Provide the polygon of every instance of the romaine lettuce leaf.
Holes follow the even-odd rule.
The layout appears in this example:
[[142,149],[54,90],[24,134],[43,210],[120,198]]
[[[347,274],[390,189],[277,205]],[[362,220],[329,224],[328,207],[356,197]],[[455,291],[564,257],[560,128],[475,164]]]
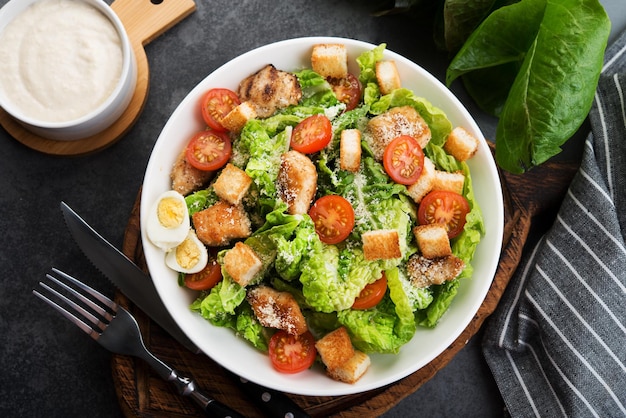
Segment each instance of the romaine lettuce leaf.
[[199,313],[206,319],[215,325],[222,326],[233,326],[232,322],[235,314],[235,309],[242,303],[245,298],[246,294],[245,288],[236,283],[229,277],[225,276],[216,286],[212,288],[208,294],[203,294],[191,305],[191,309]]
[[410,301],[405,293],[399,275],[398,268],[385,271],[389,292],[381,302],[373,308],[365,310],[356,310],[350,309],[339,312],[337,316],[340,323],[346,327],[356,348],[367,353],[375,352],[382,353],[397,353],[402,345],[409,341],[414,335],[416,328],[413,312]]

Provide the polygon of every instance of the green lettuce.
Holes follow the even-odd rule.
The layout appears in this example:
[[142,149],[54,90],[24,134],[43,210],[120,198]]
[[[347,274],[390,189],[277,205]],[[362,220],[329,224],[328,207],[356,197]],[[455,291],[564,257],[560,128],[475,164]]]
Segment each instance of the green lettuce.
[[382,353],[397,353],[402,345],[406,344],[413,336],[416,330],[416,325],[411,304],[404,290],[397,268],[385,271],[388,285],[388,292],[384,299],[373,308],[365,310],[356,310],[350,309],[338,312],[338,321],[346,327],[356,348],[367,353],[375,352]]
[[604,54],[610,30],[610,21],[599,0],[524,0],[494,10],[472,33],[448,67],[446,79],[448,85],[461,76],[468,92],[482,109],[499,117],[496,135],[496,159],[500,167],[514,173],[521,173],[544,162],[561,151],[561,146],[579,129],[589,112],[603,64]]

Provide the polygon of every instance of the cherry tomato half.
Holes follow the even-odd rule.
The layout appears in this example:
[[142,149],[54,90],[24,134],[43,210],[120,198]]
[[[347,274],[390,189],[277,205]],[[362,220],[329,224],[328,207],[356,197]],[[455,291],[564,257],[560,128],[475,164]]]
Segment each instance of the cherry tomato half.
[[193,290],[209,290],[222,280],[221,267],[217,261],[216,256],[216,251],[212,249],[209,252],[209,260],[206,267],[198,273],[190,274],[186,274],[184,280],[185,286]]
[[206,124],[212,129],[216,131],[226,131],[221,122],[226,115],[240,103],[240,101],[236,93],[228,89],[220,88],[215,88],[208,91],[204,96],[201,103],[202,116]]
[[200,170],[207,171],[214,171],[224,166],[229,159],[232,151],[230,139],[226,133],[210,130],[206,130],[198,133],[193,137],[187,146],[186,151],[186,159],[192,166]]
[[418,179],[423,171],[424,163],[424,154],[420,145],[412,136],[403,135],[396,138],[389,143],[385,149],[383,156],[383,163],[385,170],[390,177],[397,183],[408,185],[414,184]]
[[293,130],[290,144],[293,149],[302,153],[308,154],[317,152],[324,148],[330,142],[332,135],[332,127],[329,119],[324,114],[317,114],[308,117],[299,123]]
[[327,244],[336,244],[346,239],[351,232],[354,226],[354,211],[350,203],[343,197],[336,195],[328,195],[322,197],[315,202],[309,211],[309,215],[314,222],[316,231],[321,241]]
[[467,200],[461,195],[457,193],[449,191],[432,191],[424,197],[420,203],[418,210],[418,220],[420,224],[427,224],[439,222],[445,224],[450,239],[456,237],[462,230],[466,222],[466,216],[470,209]]
[[339,79],[331,79],[330,83],[335,94],[338,100],[346,104],[346,109],[347,111],[355,109],[361,100],[361,86],[357,77],[350,73],[345,78]]
[[382,277],[376,281],[365,286],[359,295],[355,300],[352,306],[352,309],[363,310],[376,306],[383,298],[387,289],[387,280],[384,271]]
[[285,330],[278,330],[271,338],[269,344],[269,356],[274,368],[280,372],[285,373],[297,373],[307,369],[312,365],[316,357],[315,341],[313,336],[309,331],[297,336],[288,334]]

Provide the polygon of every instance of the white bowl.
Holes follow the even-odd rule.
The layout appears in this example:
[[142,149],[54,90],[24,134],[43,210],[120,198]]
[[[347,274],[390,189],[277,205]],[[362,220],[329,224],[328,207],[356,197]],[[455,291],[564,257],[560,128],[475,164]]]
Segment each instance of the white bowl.
[[[433,76],[411,61],[387,49],[384,58],[395,60],[403,84],[444,111],[454,126],[462,125],[480,139],[479,151],[469,162],[475,190],[475,196],[483,212],[486,234],[478,246],[473,262],[475,270],[472,278],[464,279],[457,295],[448,311],[434,329],[419,329],[411,341],[405,345],[397,355],[375,354],[371,356],[372,366],[356,384],[341,383],[328,378],[319,366],[298,374],[281,374],[273,369],[267,356],[253,348],[228,329],[216,327],[188,308],[197,293],[178,286],[175,272],[165,266],[163,252],[154,246],[143,232],[143,247],[151,276],[166,307],[183,331],[204,353],[229,370],[251,381],[288,393],[317,396],[334,396],[356,393],[378,388],[396,381],[420,369],[444,351],[461,333],[471,321],[485,297],[495,274],[500,254],[503,232],[503,203],[500,183],[496,167],[487,143],[474,120],[455,96]],[[235,90],[242,79],[269,63],[282,70],[295,70],[310,67],[311,46],[318,43],[342,43],[347,46],[351,72],[359,74],[354,60],[362,52],[373,49],[374,45],[349,39],[320,37],[310,37],[278,42],[256,49],[234,59],[216,70],[199,83],[178,106],[165,126],[156,143],[146,170],[141,199],[140,219],[145,221],[150,206],[161,193],[171,188],[169,174],[175,159],[193,134],[204,127],[198,104],[203,93],[212,87],[223,87]]]
[[[0,106],[27,130],[35,134],[48,139],[68,141],[82,139],[100,133],[110,126],[120,117],[131,101],[135,89],[137,77],[137,66],[132,46],[125,29],[122,23],[114,11],[103,0],[79,0],[94,7],[104,14],[112,23],[120,37],[122,52],[122,68],[120,77],[114,89],[108,98],[96,108],[84,115],[72,120],[60,122],[43,121],[28,115],[18,108],[0,91]],[[6,28],[8,24],[26,9],[39,0],[12,0],[0,9],[0,33]]]

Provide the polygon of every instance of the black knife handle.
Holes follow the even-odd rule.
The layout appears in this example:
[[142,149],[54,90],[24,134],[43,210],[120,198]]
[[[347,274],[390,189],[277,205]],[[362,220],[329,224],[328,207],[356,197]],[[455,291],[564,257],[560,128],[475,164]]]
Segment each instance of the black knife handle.
[[309,418],[311,417],[299,406],[286,395],[283,393],[264,387],[240,377],[233,376],[242,390],[271,417]]

